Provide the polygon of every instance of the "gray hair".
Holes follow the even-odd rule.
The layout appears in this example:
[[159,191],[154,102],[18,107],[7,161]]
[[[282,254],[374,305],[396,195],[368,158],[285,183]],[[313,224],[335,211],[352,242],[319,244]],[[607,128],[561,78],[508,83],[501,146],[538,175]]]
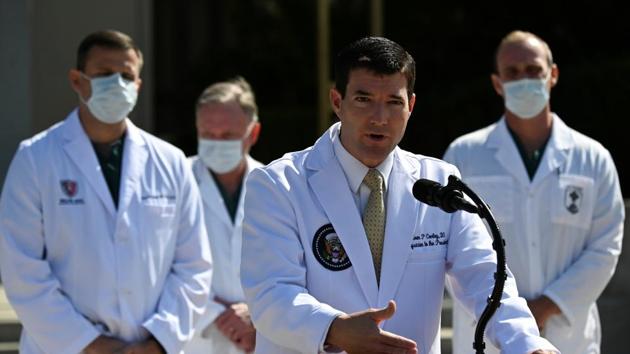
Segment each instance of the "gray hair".
[[196,107],[197,113],[201,107],[209,103],[223,103],[235,101],[250,118],[254,122],[258,121],[258,109],[253,91],[249,83],[242,77],[239,76],[229,81],[215,83],[205,89],[197,100]]

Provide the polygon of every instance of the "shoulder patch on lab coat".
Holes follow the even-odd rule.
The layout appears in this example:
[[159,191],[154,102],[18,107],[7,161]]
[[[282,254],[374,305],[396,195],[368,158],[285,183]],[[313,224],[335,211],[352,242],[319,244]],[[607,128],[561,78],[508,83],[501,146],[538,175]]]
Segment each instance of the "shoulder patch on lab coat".
[[319,228],[313,238],[312,248],[315,257],[321,265],[330,270],[337,271],[345,270],[351,266],[350,260],[341,242],[332,225],[329,223]]

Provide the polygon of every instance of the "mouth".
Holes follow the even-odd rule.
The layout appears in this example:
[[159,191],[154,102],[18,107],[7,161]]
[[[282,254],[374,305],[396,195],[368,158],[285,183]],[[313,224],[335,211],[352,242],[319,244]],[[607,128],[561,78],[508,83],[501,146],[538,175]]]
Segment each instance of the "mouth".
[[368,139],[368,140],[376,142],[381,142],[385,140],[387,135],[375,133],[369,133],[365,135]]

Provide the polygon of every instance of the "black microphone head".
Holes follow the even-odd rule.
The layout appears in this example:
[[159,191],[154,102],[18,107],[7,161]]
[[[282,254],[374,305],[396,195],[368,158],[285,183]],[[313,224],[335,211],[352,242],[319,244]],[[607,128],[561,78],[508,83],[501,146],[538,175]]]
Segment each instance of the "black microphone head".
[[438,202],[435,198],[435,193],[443,186],[436,182],[431,180],[425,179],[419,179],[414,183],[412,191],[415,198],[420,201],[431,206],[439,206]]

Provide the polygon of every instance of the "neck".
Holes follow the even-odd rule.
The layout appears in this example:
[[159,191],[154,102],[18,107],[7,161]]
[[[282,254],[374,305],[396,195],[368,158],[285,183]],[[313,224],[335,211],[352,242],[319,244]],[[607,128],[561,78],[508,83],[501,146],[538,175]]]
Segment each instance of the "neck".
[[506,122],[511,130],[515,133],[526,152],[530,155],[543,146],[551,134],[553,117],[548,107],[547,107],[536,117],[529,119],[522,119],[516,116],[512,113],[508,111],[505,112]]
[[243,159],[236,169],[226,173],[220,174],[212,172],[225,191],[230,195],[234,195],[240,186],[243,180],[246,171],[247,165],[246,159],[244,157]]
[[80,104],[78,113],[80,121],[84,130],[91,141],[97,143],[111,143],[121,138],[126,130],[126,120],[122,120],[121,122],[114,124],[105,124],[92,115],[88,108],[84,104]]

